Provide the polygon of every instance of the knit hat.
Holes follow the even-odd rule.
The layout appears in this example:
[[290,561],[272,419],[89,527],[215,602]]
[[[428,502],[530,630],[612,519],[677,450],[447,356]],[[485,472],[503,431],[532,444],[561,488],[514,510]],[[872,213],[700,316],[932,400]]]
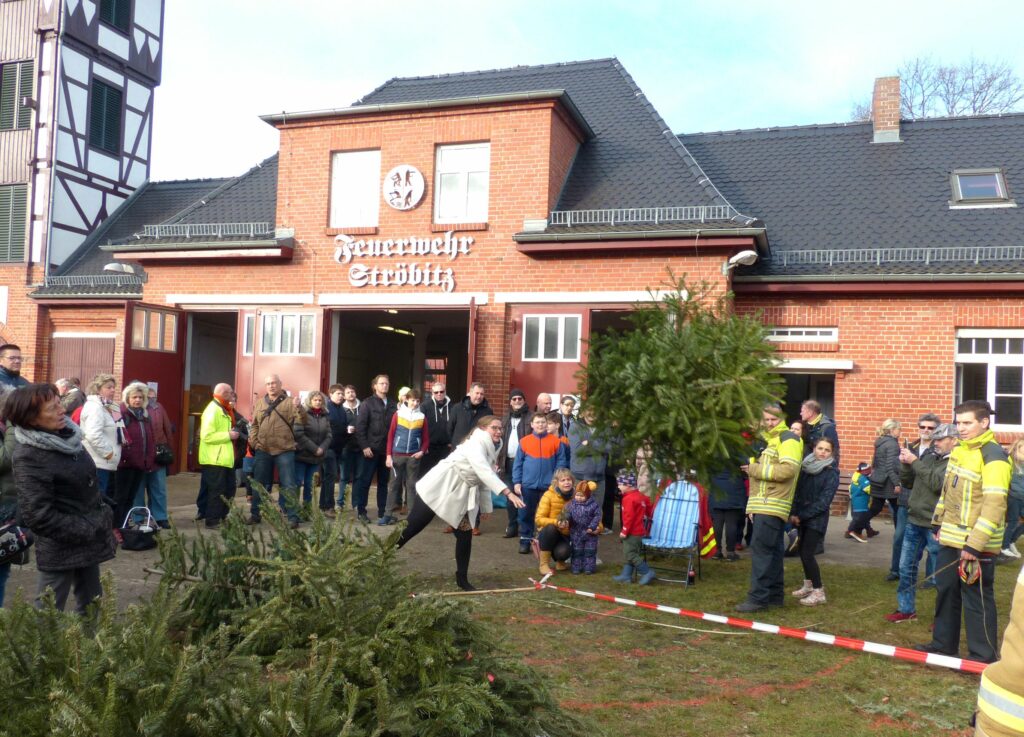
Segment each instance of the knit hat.
[[636,473],[624,468],[619,471],[616,477],[617,484],[621,487],[624,487],[633,489],[637,488],[637,480]]
[[857,465],[857,471],[863,474],[864,473],[871,470],[870,463],[863,462]]
[[410,387],[404,386],[399,389],[397,397],[401,399],[407,395],[410,391]]
[[597,486],[595,482],[583,480],[576,484],[575,491],[576,494],[583,494],[588,499],[591,497]]
[[522,389],[514,388],[509,392],[509,399],[511,400],[512,398],[519,397],[525,399],[525,394]]

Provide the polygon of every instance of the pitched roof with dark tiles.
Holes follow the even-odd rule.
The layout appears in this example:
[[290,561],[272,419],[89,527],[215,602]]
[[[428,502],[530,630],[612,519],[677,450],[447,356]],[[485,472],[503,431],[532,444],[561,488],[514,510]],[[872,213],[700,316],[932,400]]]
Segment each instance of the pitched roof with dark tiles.
[[1011,197],[1024,183],[1024,114],[901,122],[901,143],[874,144],[871,123],[687,134],[679,136],[735,207],[766,222],[772,256],[737,271],[737,276],[787,276],[932,273],[1022,273],[1022,265],[1012,259],[978,258],[965,248],[962,256],[926,264],[923,260],[911,265],[886,259],[892,252],[879,251],[875,265],[853,262],[809,263],[812,259],[787,257],[785,251],[842,251],[923,247],[979,247],[1024,246],[1024,208],[950,209],[952,171],[960,168],[1002,167]]
[[[187,244],[187,239],[138,237],[145,225],[213,223],[269,223],[272,229],[276,218],[277,157],[276,153],[239,177],[145,183],[87,238],[53,275],[59,278],[32,293],[33,297],[96,296],[95,289],[102,289],[104,295],[132,295],[141,292],[135,284],[94,286],[87,284],[67,284],[59,277],[98,275],[103,274],[103,267],[112,260],[110,253],[100,248],[105,244],[162,245],[172,242]],[[231,237],[232,243],[255,238]],[[209,241],[211,237],[203,236],[202,241]]]
[[593,138],[586,140],[580,148],[555,209],[562,210],[714,205],[728,204],[675,136],[620,63],[614,58],[433,76],[391,79],[355,103],[363,105],[440,100],[563,88],[595,133]]

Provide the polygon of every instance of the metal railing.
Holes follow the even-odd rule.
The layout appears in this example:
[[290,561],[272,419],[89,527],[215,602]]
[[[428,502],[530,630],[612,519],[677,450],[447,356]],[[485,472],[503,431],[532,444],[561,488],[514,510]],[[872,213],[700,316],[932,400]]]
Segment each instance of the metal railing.
[[551,211],[549,225],[556,226],[641,224],[658,224],[678,222],[702,222],[728,220],[738,214],[732,206],[705,206],[661,207],[555,211]]
[[135,238],[144,237],[162,238],[175,237],[185,238],[200,237],[235,237],[242,236],[253,237],[270,234],[274,232],[273,224],[266,222],[257,222],[253,223],[173,224],[144,225],[142,234],[136,234]]
[[118,274],[100,274],[98,275],[81,275],[47,276],[45,280],[45,286],[62,286],[66,287],[73,286],[126,286],[143,284],[143,280],[138,275]]
[[917,263],[927,265],[936,263],[967,262],[977,264],[981,262],[1024,260],[1024,246],[948,246],[944,247],[920,247],[775,251],[769,260],[784,266],[799,265],[873,264],[878,265],[885,263]]

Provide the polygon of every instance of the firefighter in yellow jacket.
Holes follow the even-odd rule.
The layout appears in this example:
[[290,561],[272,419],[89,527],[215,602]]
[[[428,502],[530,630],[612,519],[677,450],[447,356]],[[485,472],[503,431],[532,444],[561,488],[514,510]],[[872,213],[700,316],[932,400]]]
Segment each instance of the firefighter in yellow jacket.
[[961,441],[951,454],[933,521],[941,545],[936,564],[937,591],[935,619],[932,642],[914,647],[921,651],[955,656],[959,654],[961,609],[967,636],[968,656],[971,660],[988,663],[996,661],[997,621],[993,588],[995,560],[1002,546],[1011,469],[1006,453],[996,441],[990,427],[992,411],[987,402],[972,400],[955,407],[956,422]]
[[750,545],[752,559],[751,582],[746,599],[735,608],[741,612],[753,612],[770,607],[781,607],[784,603],[783,534],[789,517],[803,454],[803,443],[782,421],[784,412],[776,405],[767,405],[762,412],[762,436],[767,444],[759,458],[740,468],[748,474],[750,481],[749,497],[746,512],[753,520],[753,532]]
[[982,675],[978,698],[978,710],[975,737],[1012,737],[1024,735],[1024,568],[1018,576],[1014,594],[1009,624],[1004,634],[999,661],[986,668]]

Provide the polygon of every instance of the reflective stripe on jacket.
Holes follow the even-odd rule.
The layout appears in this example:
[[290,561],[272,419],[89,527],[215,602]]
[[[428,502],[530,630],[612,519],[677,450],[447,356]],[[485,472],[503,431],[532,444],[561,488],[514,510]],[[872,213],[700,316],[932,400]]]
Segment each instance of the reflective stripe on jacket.
[[1007,495],[1011,474],[1011,469],[1006,453],[994,440],[994,433],[990,429],[976,438],[960,442],[950,455],[942,490],[933,518],[933,525],[940,525],[939,540],[942,545],[960,549],[965,547],[977,553],[984,552],[998,554],[1001,548],[1005,527]]
[[750,494],[746,509],[747,514],[765,514],[788,520],[802,458],[803,442],[781,422],[776,427],[761,433],[767,443],[758,460],[750,464],[747,472],[750,478]]
[[1024,734],[1024,569],[1018,576],[1012,604],[1010,621],[1003,638],[999,661],[988,666],[982,675],[978,698],[978,725],[989,737],[1007,737]]

